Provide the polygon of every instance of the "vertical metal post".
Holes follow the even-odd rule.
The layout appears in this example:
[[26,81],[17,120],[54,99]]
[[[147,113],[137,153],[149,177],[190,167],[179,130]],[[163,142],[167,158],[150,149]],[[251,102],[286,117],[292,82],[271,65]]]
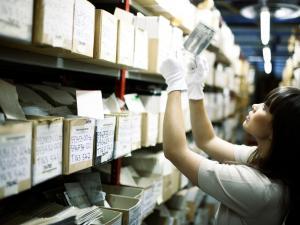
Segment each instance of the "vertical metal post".
[[[121,158],[117,159],[112,161],[111,174],[111,183],[115,185],[119,185],[120,183],[120,174],[122,162],[121,163]],[[120,99],[124,99],[125,92],[126,88],[126,71],[125,69],[121,69],[120,72],[120,76],[118,80],[117,79],[116,90],[116,94]],[[129,11],[130,7],[129,0],[125,0],[125,3],[124,1],[125,6],[124,7],[126,11]]]

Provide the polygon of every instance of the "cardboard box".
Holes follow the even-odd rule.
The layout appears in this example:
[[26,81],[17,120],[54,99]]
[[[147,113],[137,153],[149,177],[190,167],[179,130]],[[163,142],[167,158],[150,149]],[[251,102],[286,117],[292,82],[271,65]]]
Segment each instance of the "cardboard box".
[[74,0],[63,0],[65,1],[57,0],[36,0],[35,3],[34,33],[33,40],[34,43],[40,45],[46,45],[50,46],[63,48],[68,50],[72,49],[73,23],[74,11]]
[[186,196],[187,202],[187,217],[188,221],[193,222],[194,220],[195,214],[197,210],[205,195],[205,194],[202,190],[195,186],[196,187],[189,188]]
[[134,198],[127,197],[116,195],[110,194],[106,196],[106,199],[111,207],[112,211],[113,210],[119,211],[123,213],[122,218],[122,225],[136,225],[140,224],[141,220],[141,200]]
[[105,225],[121,225],[122,223],[122,213],[120,212],[108,209],[102,208],[101,210],[103,213],[101,219],[100,219],[102,224]]
[[133,65],[134,43],[134,27],[132,24],[125,22],[127,21],[118,20],[118,29],[117,48],[117,59],[116,63],[124,65],[131,66]]
[[142,114],[142,146],[144,147],[155,146],[157,142],[158,132],[158,113],[155,113],[145,112],[143,113]]
[[148,50],[148,70],[151,72],[156,73],[160,73],[160,66],[161,62],[169,56],[169,53],[171,45],[172,27],[171,29],[170,21],[165,18],[161,16],[157,17],[153,17],[151,16],[149,17],[145,17],[149,41]]
[[68,118],[64,119],[64,128],[63,165],[63,174],[69,174],[92,166],[93,162],[93,149],[94,141],[95,121],[92,119],[81,117],[83,118]]
[[174,218],[174,222],[173,225],[179,225],[186,224],[187,220],[186,222],[186,214],[185,209],[181,209],[183,210],[170,210],[170,213],[173,218]]
[[91,3],[86,0],[75,0],[74,16],[73,31],[73,42],[72,51],[79,54],[85,55],[93,58],[94,44],[95,19],[95,8]]
[[27,118],[32,121],[33,125],[32,158],[32,186],[42,182],[54,177],[62,174],[62,158],[63,136],[63,118],[59,117],[40,117],[32,116]]
[[107,194],[111,194],[118,195],[135,198],[143,200],[143,193],[144,192],[142,188],[132,187],[124,186],[120,186],[110,185],[102,184],[102,190]]
[[161,113],[163,112],[159,113],[158,124],[158,132],[157,143],[163,143],[163,130],[164,114],[166,113]]
[[112,115],[116,116],[116,124],[115,137],[115,141],[113,157],[115,159],[125,155],[131,152],[131,135],[128,133],[131,129],[131,119],[128,113],[113,113]]
[[180,189],[182,189],[188,185],[189,181],[189,180],[185,175],[181,173],[180,176],[180,186],[179,184]]
[[163,188],[162,201],[165,202],[172,197],[172,195],[176,193],[179,189],[179,180],[180,172],[176,169],[174,170],[173,170],[171,174],[163,176]]
[[33,0],[19,0],[15,1],[0,1],[0,37],[10,38],[28,42],[31,42],[32,38],[33,13]]
[[130,157],[123,159],[123,162],[127,165],[129,165],[137,171],[138,173],[143,174],[153,174],[160,175],[162,176],[171,174],[175,168],[173,164],[167,159],[165,157],[163,152],[161,151],[156,153],[143,150],[145,151],[138,151],[136,152]]
[[172,35],[170,51],[171,51],[171,57],[178,58],[179,60],[183,60],[183,56],[182,51],[184,39],[183,38],[183,32],[180,28],[176,27],[172,27]]
[[148,36],[147,31],[144,30],[139,28],[135,28],[134,43],[134,53],[133,66],[136,68],[145,69],[143,70],[148,70]]
[[171,199],[166,202],[166,206],[167,205],[169,209],[178,210],[183,210],[183,212],[186,208],[187,202],[186,196],[187,192],[186,188],[185,190],[182,190],[173,195]]
[[123,186],[124,185],[143,188],[144,190],[143,194],[142,207],[142,218],[144,218],[148,216],[154,210],[156,203],[158,199],[161,199],[162,193],[162,177],[157,175],[153,175],[145,177],[142,177],[137,174],[131,167],[122,167],[121,172],[120,178],[120,182]]
[[116,117],[114,116],[107,116],[102,120],[96,120],[96,136],[94,158],[94,164],[97,165],[113,159],[114,143],[115,132],[116,122]]
[[118,7],[116,7],[114,11],[114,15],[118,20],[125,21],[130,24],[133,24],[134,22],[135,17],[133,13],[130,12],[125,10]]
[[137,185],[137,187],[140,187],[145,188],[144,193],[143,218],[144,218],[148,215],[154,210],[156,203],[161,205],[162,201],[162,194],[163,180],[161,175],[149,174],[144,174],[144,176],[142,177],[135,177],[134,179]]
[[163,137],[163,123],[164,115],[167,99],[167,95],[166,91],[163,91],[159,94],[161,95],[140,95],[141,101],[142,101],[145,108],[148,112],[156,113],[160,114],[158,116],[158,132],[157,143],[162,143]]
[[146,218],[145,217],[145,222],[146,224],[150,224],[153,225],[151,224],[168,225],[174,225],[174,218],[170,216],[162,215],[160,211],[156,210],[153,213]]
[[96,9],[95,28],[95,39],[94,54],[94,58],[109,61],[114,63],[116,62],[117,44],[117,37],[118,21],[115,17],[115,16],[104,10],[100,9]]
[[138,113],[132,113],[130,114],[131,120],[131,151],[142,148],[141,147],[142,131],[142,115]]
[[31,161],[32,139],[32,122],[22,122],[10,121],[0,125],[0,178],[0,199],[8,196],[13,195],[30,188],[31,186]]

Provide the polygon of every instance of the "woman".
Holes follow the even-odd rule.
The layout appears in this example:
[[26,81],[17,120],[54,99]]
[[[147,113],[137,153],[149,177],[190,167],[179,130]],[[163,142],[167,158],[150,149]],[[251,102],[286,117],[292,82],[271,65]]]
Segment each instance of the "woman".
[[[178,61],[173,59],[166,59],[161,66],[161,72],[167,83],[168,98],[164,121],[164,128],[163,145],[165,156],[184,174],[204,191],[221,202],[216,216],[215,224],[226,225],[250,224],[257,225],[280,225],[284,223],[290,224],[296,213],[296,203],[300,203],[296,185],[297,163],[296,151],[299,147],[298,129],[300,128],[300,90],[292,87],[278,88],[269,93],[264,103],[254,104],[243,124],[244,130],[256,138],[257,146],[235,145],[219,138],[215,134],[211,123],[204,108],[203,93],[204,82],[207,71],[207,64],[203,58],[197,56],[187,72]],[[217,161],[207,159],[188,149],[187,145],[181,108],[181,91],[188,91],[190,107],[192,130],[196,145]]]

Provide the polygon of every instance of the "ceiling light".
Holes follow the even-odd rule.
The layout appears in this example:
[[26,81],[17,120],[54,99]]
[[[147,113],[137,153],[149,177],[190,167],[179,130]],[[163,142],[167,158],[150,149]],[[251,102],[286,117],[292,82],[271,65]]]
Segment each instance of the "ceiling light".
[[[300,6],[296,4],[286,3],[282,0],[281,3],[277,2],[277,3],[272,2],[268,2],[267,5],[269,9],[272,18],[273,17],[282,20],[287,19],[291,19],[296,18],[300,16]],[[262,6],[261,4],[256,4],[254,5],[250,5],[245,7],[241,9],[241,15],[249,19],[255,19],[259,17],[259,13]]]
[[266,62],[265,60],[264,65],[264,70],[266,74],[270,74],[272,71],[272,66],[271,62]]
[[265,62],[270,62],[271,60],[271,51],[269,47],[265,46],[264,48],[263,46],[263,58]]
[[269,43],[270,37],[270,13],[268,8],[266,7],[262,7],[261,9],[260,16],[261,40],[264,45],[267,45]]

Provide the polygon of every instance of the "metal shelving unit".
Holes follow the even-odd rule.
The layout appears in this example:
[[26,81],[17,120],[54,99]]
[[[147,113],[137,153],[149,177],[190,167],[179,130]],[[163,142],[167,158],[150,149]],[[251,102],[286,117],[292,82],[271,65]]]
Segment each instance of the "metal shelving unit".
[[163,84],[165,83],[164,79],[161,74],[155,73],[146,72],[142,71],[128,71],[127,75],[127,79],[131,79],[134,80],[150,82],[155,83]]
[[113,66],[111,62],[106,64],[102,62],[104,66],[102,66],[95,61],[93,64],[92,59],[76,58],[72,59],[70,54],[69,58],[52,55],[48,55],[26,50],[1,46],[0,47],[0,60],[3,61],[16,63],[42,67],[49,68],[66,70],[79,72],[83,72],[92,74],[103,75],[118,77],[119,75],[119,66]]

